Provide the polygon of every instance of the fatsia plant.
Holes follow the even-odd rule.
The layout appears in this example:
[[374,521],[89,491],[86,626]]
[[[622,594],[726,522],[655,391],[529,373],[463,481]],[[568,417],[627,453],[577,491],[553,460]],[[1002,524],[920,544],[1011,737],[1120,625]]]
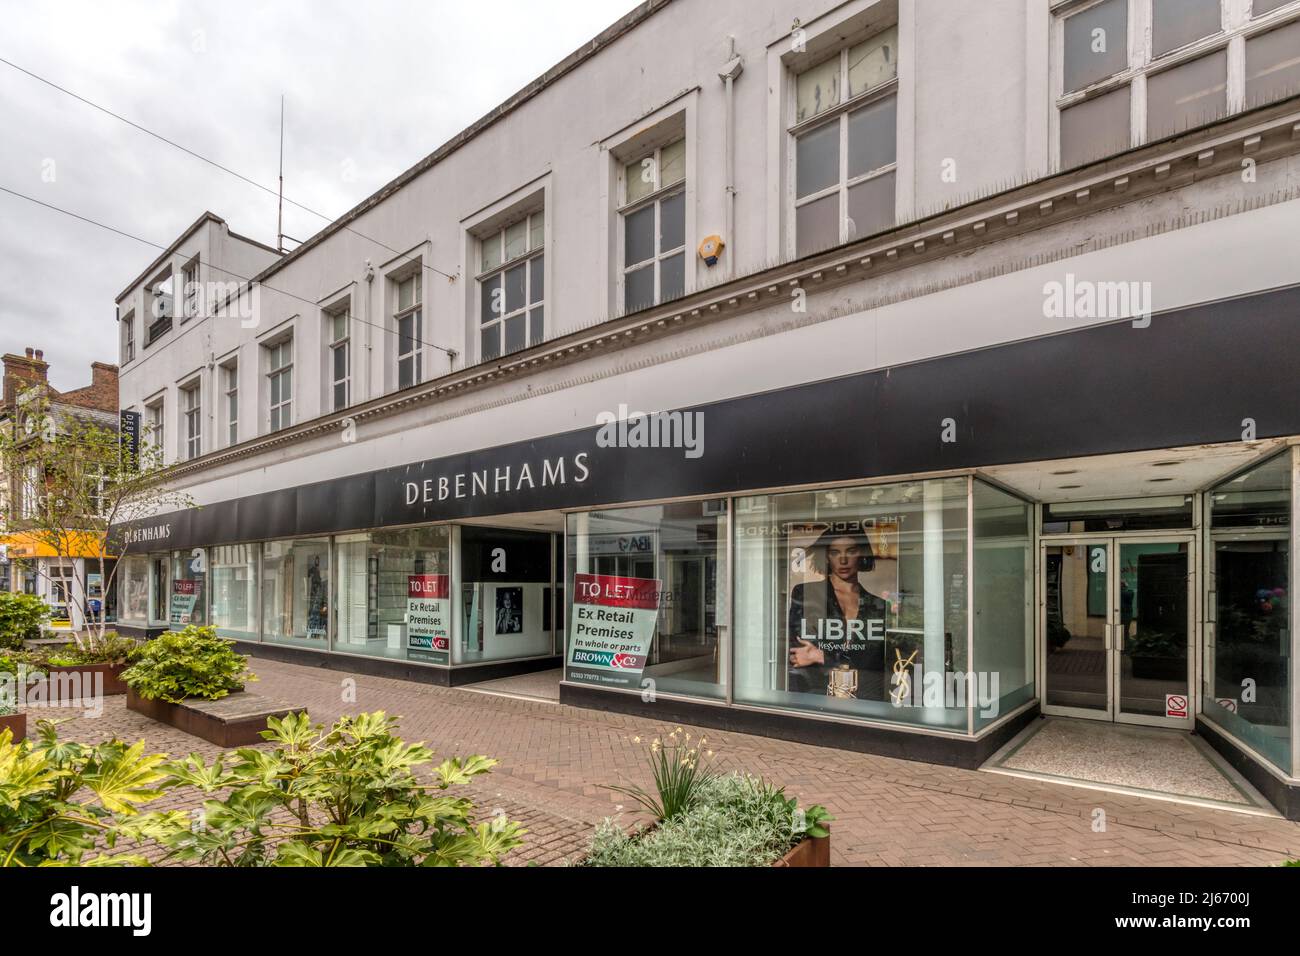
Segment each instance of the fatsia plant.
[[207,762],[197,753],[170,765],[168,785],[190,785],[210,794],[226,793],[204,802],[201,813],[192,817],[175,812],[152,815],[140,822],[139,829],[169,847],[168,859],[221,866],[450,866],[495,863],[522,842],[520,824],[502,818],[476,823],[473,802],[448,792],[489,771],[498,762],[482,756],[447,759],[434,769],[431,781],[423,782],[416,772],[434,761],[432,752],[422,744],[407,744],[395,735],[396,722],[382,711],[341,718],[329,729],[311,723],[306,713],[271,719],[262,737],[276,746],[269,749],[244,748]]
[[140,865],[147,861],[130,854],[92,854],[100,843],[109,850],[115,847],[123,821],[141,817],[138,807],[161,796],[166,754],[144,754],[144,741],[129,746],[117,739],[92,746],[59,740],[53,722],[39,722],[39,741],[15,745],[8,729],[0,731],[0,866],[77,865]]

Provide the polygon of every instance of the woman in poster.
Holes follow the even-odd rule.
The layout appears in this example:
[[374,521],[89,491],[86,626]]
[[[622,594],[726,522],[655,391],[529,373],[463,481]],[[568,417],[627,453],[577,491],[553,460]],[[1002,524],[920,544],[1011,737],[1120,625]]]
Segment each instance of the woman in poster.
[[794,692],[864,698],[863,670],[881,671],[884,661],[883,640],[887,605],[884,599],[866,590],[859,581],[859,573],[872,571],[876,560],[868,537],[859,531],[826,530],[807,551],[810,563],[826,580],[796,585],[791,596],[788,619],[789,690]]

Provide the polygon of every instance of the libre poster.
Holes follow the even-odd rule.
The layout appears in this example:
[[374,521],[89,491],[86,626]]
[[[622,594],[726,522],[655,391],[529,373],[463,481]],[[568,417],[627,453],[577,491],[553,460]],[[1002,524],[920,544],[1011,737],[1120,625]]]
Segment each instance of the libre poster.
[[639,678],[645,667],[651,642],[656,628],[661,591],[660,580],[589,574],[576,574],[574,582],[574,592],[569,634],[568,679],[626,687],[639,686]]
[[417,574],[408,576],[407,628],[408,658],[445,665],[450,663],[450,631],[451,613],[449,595],[449,576],[444,574]]

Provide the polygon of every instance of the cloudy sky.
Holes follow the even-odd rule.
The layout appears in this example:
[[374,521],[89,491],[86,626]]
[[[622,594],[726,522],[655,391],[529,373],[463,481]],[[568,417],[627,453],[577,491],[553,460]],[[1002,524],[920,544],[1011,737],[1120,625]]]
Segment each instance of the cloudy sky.
[[[477,0],[473,2],[379,0],[363,3],[322,0],[142,2],[62,2],[55,4],[0,0],[1,57],[272,188],[277,178],[280,95],[286,98],[285,194],[315,210],[335,217],[431,151],[637,5],[637,0]],[[0,63],[0,352],[44,348],[54,386],[65,390],[88,384],[90,361],[118,361],[113,299],[161,251],[32,204],[1,190],[10,189],[166,246],[206,208],[222,216],[240,233],[273,245],[276,231],[276,198]],[[285,233],[304,240],[325,222],[286,204]]]

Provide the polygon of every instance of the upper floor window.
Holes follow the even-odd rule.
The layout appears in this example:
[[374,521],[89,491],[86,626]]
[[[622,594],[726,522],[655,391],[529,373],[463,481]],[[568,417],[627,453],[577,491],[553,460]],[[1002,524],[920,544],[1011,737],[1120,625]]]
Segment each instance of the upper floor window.
[[340,310],[326,314],[326,328],[328,340],[328,361],[332,408],[336,411],[345,409],[350,403],[351,370],[350,325],[348,307],[345,306]]
[[[1101,0],[1073,7],[1057,20],[1059,60],[1057,79],[1058,150],[1061,168],[1076,166],[1215,121],[1233,111],[1257,105],[1294,93],[1300,80],[1299,33],[1293,23],[1274,30],[1274,18],[1261,24],[1257,18],[1285,7],[1300,8],[1294,0]],[[1245,56],[1232,55],[1229,50],[1244,42]]]
[[681,139],[652,151],[623,166],[621,175],[622,201],[619,210],[621,222],[623,309],[628,313],[682,296],[685,290],[686,240],[686,141]]
[[200,315],[202,301],[199,268],[199,259],[197,256],[185,266],[182,275],[182,308],[183,320]]
[[487,361],[539,343],[544,339],[545,277],[545,225],[544,212],[539,210],[480,240],[481,251],[480,272],[478,279],[480,303],[480,360]]
[[394,322],[398,337],[397,356],[398,388],[405,388],[422,382],[422,288],[421,273],[417,271],[408,277],[397,281],[397,306]]
[[144,344],[146,348],[172,328],[175,307],[174,298],[174,277],[170,267],[150,284],[146,291],[146,302],[150,315],[147,323]]
[[183,418],[183,426],[184,456],[186,460],[194,459],[202,455],[202,417],[201,384],[198,380],[180,390],[180,405]]
[[293,342],[291,338],[267,347],[268,357],[268,387],[269,425],[272,432],[277,431],[292,424],[293,376]]
[[893,27],[862,42],[844,47],[833,57],[800,73],[794,80],[794,124],[788,129],[795,142],[794,226],[797,255],[803,255],[885,229],[895,223],[895,181],[897,154],[897,111],[898,27]]
[[165,400],[160,397],[155,403],[146,406],[146,423],[147,439],[152,448],[159,452],[166,448],[165,439]]
[[122,342],[121,346],[122,364],[124,365],[134,360],[135,356],[135,313],[131,310],[121,321],[121,330]]
[[239,395],[238,362],[234,360],[222,366],[221,373],[225,403],[225,421],[227,432],[227,442],[230,447],[238,443]]

